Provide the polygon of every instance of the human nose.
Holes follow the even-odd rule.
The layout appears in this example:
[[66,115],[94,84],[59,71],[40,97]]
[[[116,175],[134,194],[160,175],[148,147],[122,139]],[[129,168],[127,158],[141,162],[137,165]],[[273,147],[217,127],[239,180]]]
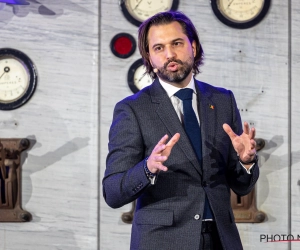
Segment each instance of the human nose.
[[174,50],[174,48],[167,46],[165,50],[167,60],[168,59],[173,58],[177,55],[176,54]]

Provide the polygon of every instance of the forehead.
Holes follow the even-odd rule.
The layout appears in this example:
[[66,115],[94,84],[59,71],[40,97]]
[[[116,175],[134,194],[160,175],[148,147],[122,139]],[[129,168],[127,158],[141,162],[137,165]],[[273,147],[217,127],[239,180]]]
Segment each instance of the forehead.
[[147,36],[149,46],[150,46],[157,43],[166,43],[178,38],[187,39],[188,39],[184,32],[182,27],[180,23],[176,22],[172,22],[168,24],[154,25],[151,26],[148,33],[148,38]]

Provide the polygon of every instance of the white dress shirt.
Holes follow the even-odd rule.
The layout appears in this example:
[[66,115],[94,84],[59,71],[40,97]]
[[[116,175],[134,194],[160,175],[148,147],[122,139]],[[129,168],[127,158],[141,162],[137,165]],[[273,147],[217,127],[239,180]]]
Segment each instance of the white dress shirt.
[[[182,88],[180,88],[176,87],[159,79],[160,83],[167,93],[179,118],[182,123],[183,117],[183,104],[182,100],[175,96],[174,94]],[[198,122],[200,126],[200,121],[198,113],[197,104],[197,96],[195,87],[194,78],[191,78],[191,80],[189,83],[185,88],[189,88],[193,90],[193,94],[192,105],[198,121]]]

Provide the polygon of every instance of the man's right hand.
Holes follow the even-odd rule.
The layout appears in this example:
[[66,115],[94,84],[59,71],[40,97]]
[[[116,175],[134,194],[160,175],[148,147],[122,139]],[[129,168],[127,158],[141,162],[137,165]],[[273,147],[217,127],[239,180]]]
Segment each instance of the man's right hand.
[[174,145],[177,143],[180,137],[180,133],[176,133],[167,143],[168,137],[168,135],[163,136],[162,138],[154,148],[151,154],[148,159],[147,164],[147,166],[150,172],[154,173],[158,173],[160,171],[167,171],[168,169],[167,167],[163,165],[163,161],[164,163],[168,158]]

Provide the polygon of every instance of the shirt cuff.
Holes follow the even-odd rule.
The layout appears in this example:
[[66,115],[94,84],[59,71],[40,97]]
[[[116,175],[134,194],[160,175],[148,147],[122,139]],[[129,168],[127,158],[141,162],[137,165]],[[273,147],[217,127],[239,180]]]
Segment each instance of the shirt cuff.
[[248,169],[240,162],[241,166],[246,170],[247,174],[252,174],[251,171],[251,170],[255,164],[254,162]]

